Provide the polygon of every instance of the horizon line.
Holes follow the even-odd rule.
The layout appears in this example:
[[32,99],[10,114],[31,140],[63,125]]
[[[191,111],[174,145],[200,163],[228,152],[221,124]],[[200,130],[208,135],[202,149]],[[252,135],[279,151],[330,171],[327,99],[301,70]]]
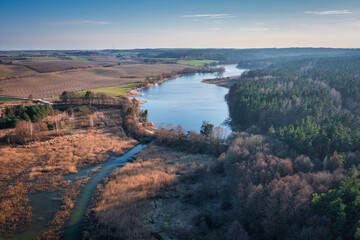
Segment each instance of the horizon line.
[[360,47],[314,47],[304,46],[296,47],[292,46],[292,47],[288,46],[290,47],[251,47],[245,48],[225,47],[221,48],[217,47],[206,47],[202,48],[196,47],[169,47],[161,48],[163,47],[145,48],[124,48],[114,49],[110,48],[96,49],[75,49],[77,48],[71,49],[6,49],[8,50],[1,49],[0,52],[8,52],[13,51],[11,52],[32,51],[94,51],[115,50],[117,51],[122,50],[139,50],[143,49],[154,50],[165,49],[163,50],[176,49],[209,49],[227,49],[232,50],[230,49],[237,50],[259,49],[332,49],[353,50],[360,50]]

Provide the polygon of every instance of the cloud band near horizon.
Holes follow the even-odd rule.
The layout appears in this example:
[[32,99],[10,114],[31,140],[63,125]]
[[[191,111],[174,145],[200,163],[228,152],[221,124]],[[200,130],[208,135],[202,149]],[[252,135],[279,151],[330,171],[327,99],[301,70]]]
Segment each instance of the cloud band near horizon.
[[349,14],[353,13],[347,10],[330,10],[328,11],[308,11],[304,12],[307,14],[322,15],[339,15],[345,14]]

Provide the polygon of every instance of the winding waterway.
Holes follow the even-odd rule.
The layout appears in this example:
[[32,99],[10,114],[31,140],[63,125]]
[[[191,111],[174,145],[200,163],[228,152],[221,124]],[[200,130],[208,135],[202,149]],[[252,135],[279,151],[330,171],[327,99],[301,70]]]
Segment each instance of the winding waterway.
[[[187,130],[192,130],[199,131],[203,121],[208,121],[216,126],[220,126],[228,128],[224,121],[229,117],[228,108],[224,96],[228,93],[228,89],[211,84],[203,83],[202,79],[210,79],[218,77],[218,73],[201,73],[197,74],[187,75],[172,79],[165,82],[146,89],[142,89],[137,92],[143,95],[135,98],[145,102],[141,107],[142,110],[147,109],[149,113],[147,121],[154,122],[156,126],[161,126],[165,127],[169,123],[175,126],[180,125]],[[224,65],[225,71],[220,77],[239,75],[246,70],[236,68],[236,65]]]
[[[64,180],[71,180],[73,183],[77,178],[87,176],[90,171],[100,166],[102,166],[99,172],[92,174],[90,180],[82,190],[72,211],[70,221],[64,230],[64,235],[63,239],[70,240],[81,239],[81,225],[92,195],[97,185],[105,178],[106,178],[111,171],[125,163],[135,154],[145,148],[147,145],[137,145],[122,156],[111,158],[105,163],[82,169],[75,174],[64,176]],[[60,191],[54,192],[43,192],[35,193],[30,196],[30,203],[33,210],[33,223],[30,228],[23,232],[16,235],[14,239],[32,239],[36,236],[38,236],[49,230],[48,224],[52,219],[55,213],[60,207],[60,202],[53,199],[60,199]]]

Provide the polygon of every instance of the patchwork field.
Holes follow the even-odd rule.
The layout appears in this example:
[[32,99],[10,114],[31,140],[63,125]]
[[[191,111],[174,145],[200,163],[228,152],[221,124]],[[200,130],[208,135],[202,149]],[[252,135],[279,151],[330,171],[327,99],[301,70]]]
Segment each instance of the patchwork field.
[[189,67],[185,65],[175,64],[123,64],[110,67],[97,67],[71,70],[58,72],[44,73],[33,76],[20,77],[2,80],[1,85],[4,95],[14,96],[27,97],[31,94],[36,98],[50,97],[59,95],[65,90],[71,92],[77,92],[92,89],[111,87],[120,86],[140,82],[144,80],[146,76],[154,75],[158,75],[161,73],[167,73],[180,70]]

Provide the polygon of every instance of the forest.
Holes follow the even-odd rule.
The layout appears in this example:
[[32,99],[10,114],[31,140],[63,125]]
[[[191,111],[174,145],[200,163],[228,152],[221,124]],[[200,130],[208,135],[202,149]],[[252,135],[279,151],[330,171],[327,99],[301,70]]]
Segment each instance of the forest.
[[[274,48],[252,49],[203,49],[179,48],[177,49],[141,49],[127,50],[126,54],[133,54],[138,57],[159,59],[163,58],[172,59],[185,59],[187,60],[196,59],[200,60],[209,59],[220,61],[220,63],[232,63],[237,62],[241,65],[246,64],[249,66],[265,66],[269,64],[262,64],[265,62],[283,61],[284,58],[295,58],[320,56],[324,57],[329,56],[358,55],[359,51],[355,49],[345,49],[323,48]],[[104,50],[104,52],[121,53],[121,50]]]
[[17,105],[15,106],[9,106],[5,107],[5,109],[0,120],[0,129],[7,128],[11,128],[15,127],[16,123],[17,123],[24,120],[26,121],[30,121],[35,122],[39,120],[44,118],[53,113],[53,108],[49,105],[35,105],[27,106],[21,105]]
[[226,205],[237,213],[232,220],[235,230],[252,239],[339,239],[358,239],[360,235],[359,215],[360,183],[359,171],[360,163],[360,120],[359,116],[360,84],[360,56],[339,56],[337,57],[313,57],[298,59],[288,59],[284,61],[275,61],[267,68],[250,70],[241,76],[236,84],[231,87],[226,99],[228,103],[232,124],[236,128],[247,132],[234,140],[225,157],[225,174],[228,184],[228,194],[234,197]]

